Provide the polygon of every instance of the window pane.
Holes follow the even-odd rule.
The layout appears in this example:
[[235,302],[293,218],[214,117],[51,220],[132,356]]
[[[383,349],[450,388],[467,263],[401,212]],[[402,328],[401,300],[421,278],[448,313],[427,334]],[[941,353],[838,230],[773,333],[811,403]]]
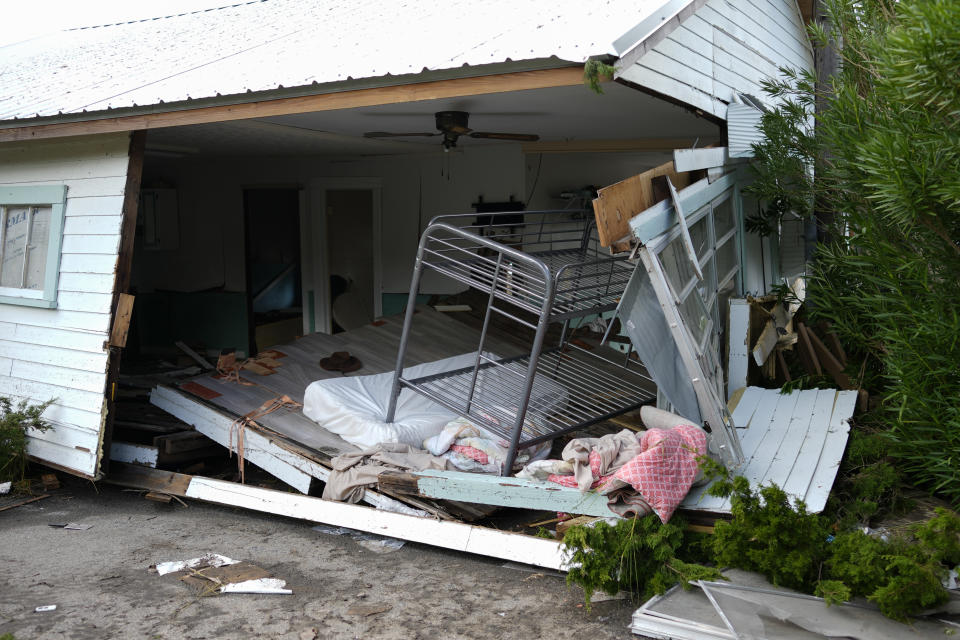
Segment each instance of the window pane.
[[694,249],[697,256],[698,260],[702,259],[704,253],[708,250],[709,240],[708,226],[709,220],[709,214],[699,220],[690,227],[689,231]]
[[20,288],[22,283],[22,276],[24,253],[27,233],[28,207],[7,207],[7,213],[2,250],[2,261],[0,261],[0,286]]
[[713,212],[714,214],[715,236],[718,240],[734,228],[734,217],[732,203],[732,198],[728,198],[714,207]]
[[738,264],[735,248],[737,243],[733,237],[724,244],[717,248],[716,261],[717,259],[717,278],[722,281]]
[[49,241],[51,211],[51,207],[39,207],[34,212],[27,257],[26,289],[43,290],[44,282]]
[[693,269],[681,236],[678,236],[663,249],[659,256],[666,275],[675,293],[679,295],[686,285],[694,276]]
[[679,307],[680,314],[684,323],[690,331],[699,349],[710,323],[710,317],[698,292],[691,292]]

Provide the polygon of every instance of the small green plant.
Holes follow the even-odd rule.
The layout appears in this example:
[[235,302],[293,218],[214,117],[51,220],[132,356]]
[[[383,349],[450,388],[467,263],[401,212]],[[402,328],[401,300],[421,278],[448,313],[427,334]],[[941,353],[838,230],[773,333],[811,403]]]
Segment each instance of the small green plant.
[[612,595],[622,590],[630,591],[645,599],[655,594],[661,594],[678,582],[688,589],[688,582],[701,579],[714,580],[723,578],[717,569],[682,559],[681,547],[685,546],[684,522],[676,517],[664,525],[654,513],[641,518],[619,521],[614,526],[601,521],[593,525],[580,525],[569,528],[562,544],[569,554],[573,565],[567,576],[567,584],[576,584],[584,588],[586,604],[588,608],[593,595],[598,589]]
[[591,90],[598,94],[604,93],[600,82],[605,78],[612,78],[615,71],[615,67],[595,59],[591,59],[586,62],[584,66],[584,81]]
[[43,412],[52,404],[53,400],[38,404],[30,404],[26,399],[16,403],[9,398],[0,396],[0,481],[21,481],[25,473],[27,461],[26,443],[28,430],[45,431],[51,427],[42,417]]

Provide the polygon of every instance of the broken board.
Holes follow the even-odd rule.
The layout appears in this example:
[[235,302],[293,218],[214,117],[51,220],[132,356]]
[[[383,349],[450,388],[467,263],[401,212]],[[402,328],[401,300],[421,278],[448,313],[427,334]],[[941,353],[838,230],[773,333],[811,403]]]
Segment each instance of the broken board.
[[[732,471],[749,479],[753,487],[774,483],[785,490],[788,494],[805,502],[809,512],[819,513],[825,506],[844,452],[850,428],[849,423],[857,402],[857,392],[832,389],[810,389],[781,394],[779,389],[747,388],[732,411],[733,422],[736,426],[746,462]],[[730,513],[730,502],[726,499],[707,495],[708,485],[692,489],[680,506],[682,510],[719,513]]]

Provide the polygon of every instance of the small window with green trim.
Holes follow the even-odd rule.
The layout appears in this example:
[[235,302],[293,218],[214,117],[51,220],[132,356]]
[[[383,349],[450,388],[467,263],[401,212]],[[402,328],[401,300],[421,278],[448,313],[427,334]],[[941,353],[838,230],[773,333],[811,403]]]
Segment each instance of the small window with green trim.
[[29,305],[52,308],[56,306],[56,292],[62,235],[66,186],[22,187],[0,187],[0,303]]

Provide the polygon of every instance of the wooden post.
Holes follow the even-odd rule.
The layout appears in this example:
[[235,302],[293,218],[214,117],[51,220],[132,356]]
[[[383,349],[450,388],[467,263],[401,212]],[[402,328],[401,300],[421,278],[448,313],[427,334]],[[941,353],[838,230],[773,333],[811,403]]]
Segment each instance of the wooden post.
[[[140,188],[142,176],[146,130],[132,131],[130,141],[127,172],[122,210],[121,237],[117,263],[112,306],[114,313],[111,323],[106,392],[106,410],[100,456],[100,470],[105,475],[109,470],[109,455],[115,416],[115,393],[118,382],[122,349],[125,345],[132,307],[133,297],[127,293],[130,283]],[[124,299],[129,298],[130,312],[125,315],[121,313],[121,303]],[[122,344],[115,344],[115,338],[119,339],[122,333]]]

